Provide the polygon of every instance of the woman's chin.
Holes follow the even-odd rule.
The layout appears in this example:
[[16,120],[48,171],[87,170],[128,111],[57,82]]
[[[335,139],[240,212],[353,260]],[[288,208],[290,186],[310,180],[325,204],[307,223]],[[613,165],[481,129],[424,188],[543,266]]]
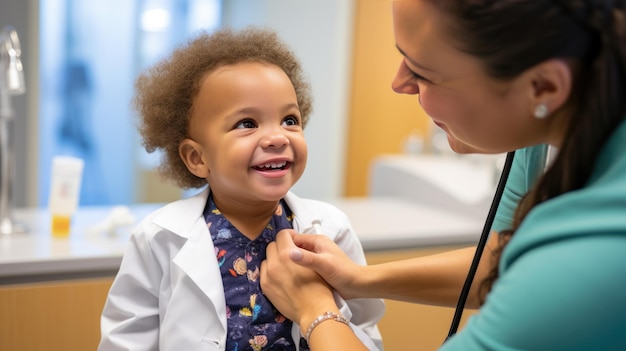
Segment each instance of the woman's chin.
[[448,143],[452,151],[458,154],[485,154],[498,153],[502,151],[484,149],[474,145],[469,144],[452,137],[451,138],[449,134],[447,137]]
[[455,153],[460,154],[464,154],[471,153],[471,149],[470,146],[457,140],[452,138],[448,135],[448,138],[447,138],[450,149]]

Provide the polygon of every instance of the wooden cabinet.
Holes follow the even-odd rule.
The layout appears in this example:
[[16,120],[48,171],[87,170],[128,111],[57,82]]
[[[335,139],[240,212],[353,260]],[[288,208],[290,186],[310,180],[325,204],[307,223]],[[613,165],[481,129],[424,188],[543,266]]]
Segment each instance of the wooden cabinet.
[[[386,351],[417,350],[424,351],[437,350],[443,343],[448,333],[454,313],[454,308],[436,307],[386,300],[387,311],[378,326],[383,338],[383,343]],[[366,253],[368,264],[373,264],[414,257],[427,255],[458,248],[459,247],[440,247],[435,248],[408,250],[372,252]],[[465,309],[460,327],[461,328],[465,322],[475,311]]]
[[[100,337],[100,315],[113,278],[106,278],[73,280],[0,286],[0,351],[51,351],[96,350]],[[379,325],[385,347],[387,351],[408,350],[436,350],[443,342],[448,332],[455,309],[426,306],[387,300],[387,311]],[[366,252],[368,263],[372,264],[436,253],[457,247],[434,248],[396,251]],[[463,322],[475,311],[469,310],[464,313]]]
[[0,286],[0,350],[7,351],[51,351],[96,350],[100,337],[100,315],[113,278],[100,278],[85,280],[23,284]]

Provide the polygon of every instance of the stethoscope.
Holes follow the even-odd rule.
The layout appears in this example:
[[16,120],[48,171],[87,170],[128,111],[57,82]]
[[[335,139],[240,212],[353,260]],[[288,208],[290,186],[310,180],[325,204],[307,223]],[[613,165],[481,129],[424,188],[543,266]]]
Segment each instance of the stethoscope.
[[490,233],[493,222],[509,175],[515,152],[515,150],[507,153],[506,159],[486,220],[470,267],[465,281],[459,297],[448,335],[445,340],[444,343],[457,332],[469,292],[473,281],[485,246]]

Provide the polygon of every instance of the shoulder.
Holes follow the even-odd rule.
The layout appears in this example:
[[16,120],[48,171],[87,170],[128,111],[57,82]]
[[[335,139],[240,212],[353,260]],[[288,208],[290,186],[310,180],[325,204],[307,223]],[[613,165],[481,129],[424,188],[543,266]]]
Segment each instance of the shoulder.
[[521,179],[517,179],[518,183],[522,183],[526,189],[529,189],[542,174],[543,174],[546,163],[547,155],[549,147],[545,144],[543,144],[521,149],[515,152],[512,175]]
[[133,234],[143,236],[151,240],[160,235],[175,235],[186,239],[192,237],[197,231],[197,227],[202,224],[203,218],[202,214],[208,194],[206,190],[193,196],[166,204],[144,217],[134,230]]
[[591,179],[585,186],[580,189],[566,193],[543,203],[531,210],[514,236],[504,253],[503,262],[510,262],[527,251],[547,244],[551,244],[588,237],[600,237],[608,235],[622,239],[626,238],[626,167],[626,152],[614,153],[610,161],[602,162],[597,164]]
[[317,200],[301,198],[290,192],[284,197],[287,203],[295,217],[294,220],[294,228],[297,232],[304,233],[315,233],[316,229],[313,227],[313,223],[319,223],[321,227],[321,232],[329,237],[339,244],[351,245],[358,240],[348,216],[340,209],[336,206],[327,202]]
[[541,175],[545,165],[548,145],[538,145],[531,147],[524,148],[515,151],[514,157],[503,195],[499,205],[492,229],[497,232],[510,228],[512,223],[515,211],[520,201],[530,189]]
[[[490,344],[490,349],[498,350],[510,348],[540,350],[582,350],[601,349],[608,343],[626,344],[626,337],[622,331],[626,324],[626,300],[623,295],[626,284],[626,280],[617,278],[626,275],[626,241],[611,235],[588,235],[568,238],[560,241],[546,242],[529,250],[517,258],[514,264],[503,270],[479,313],[471,318],[461,332],[455,345],[464,350],[480,350],[479,345]],[[571,330],[584,330],[584,333],[572,333]]]

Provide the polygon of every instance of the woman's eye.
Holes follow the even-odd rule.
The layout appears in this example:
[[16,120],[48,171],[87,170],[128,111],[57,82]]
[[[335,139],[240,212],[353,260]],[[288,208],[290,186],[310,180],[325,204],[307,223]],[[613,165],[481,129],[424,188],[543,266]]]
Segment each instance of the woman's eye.
[[256,123],[252,120],[248,119],[238,122],[235,126],[236,127],[234,128],[239,129],[256,128],[257,127]]
[[432,83],[429,80],[420,75],[413,71],[409,70],[409,71],[414,79],[424,83]]
[[299,125],[299,120],[294,116],[288,116],[290,117],[286,117],[283,121],[283,125],[288,126],[294,126]]

